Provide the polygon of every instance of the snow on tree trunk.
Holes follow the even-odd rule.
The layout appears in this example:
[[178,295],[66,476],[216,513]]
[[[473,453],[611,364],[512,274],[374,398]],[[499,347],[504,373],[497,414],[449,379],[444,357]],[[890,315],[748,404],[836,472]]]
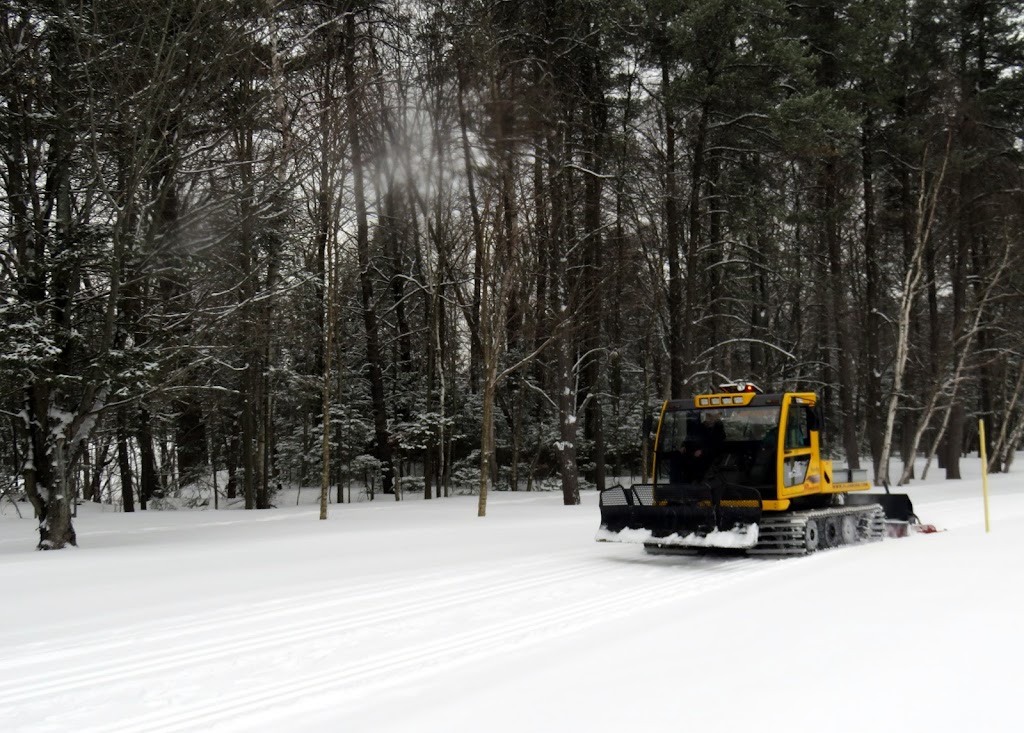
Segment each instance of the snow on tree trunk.
[[561,338],[558,347],[558,411],[560,434],[560,439],[556,445],[559,455],[559,462],[564,505],[578,505],[580,501],[576,443],[577,437],[577,421],[574,402],[575,395],[572,386],[572,375],[567,338]]

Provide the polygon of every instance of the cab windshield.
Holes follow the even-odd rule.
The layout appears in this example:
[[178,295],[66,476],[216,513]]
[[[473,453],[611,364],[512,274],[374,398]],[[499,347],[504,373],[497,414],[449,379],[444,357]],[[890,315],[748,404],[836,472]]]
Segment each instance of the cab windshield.
[[[715,475],[730,483],[758,487],[774,484],[774,472],[780,416],[780,406],[741,406],[673,409],[671,404],[664,413],[658,435],[656,462],[657,481],[674,483],[700,481]],[[684,472],[685,478],[671,475],[673,467],[682,463],[688,464]]]

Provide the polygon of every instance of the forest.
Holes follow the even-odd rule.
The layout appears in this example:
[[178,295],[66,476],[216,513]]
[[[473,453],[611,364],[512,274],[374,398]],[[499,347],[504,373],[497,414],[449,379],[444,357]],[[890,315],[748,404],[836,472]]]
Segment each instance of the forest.
[[822,395],[830,453],[894,485],[915,478],[891,459],[923,456],[954,480],[984,421],[990,471],[1007,471],[1024,434],[1024,2],[983,0],[238,0],[3,0],[0,16],[0,496],[39,518],[41,550],[73,544],[76,501],[112,502],[123,511],[233,501],[268,509],[283,487],[308,486],[325,502],[351,499],[352,486],[377,501],[478,491],[483,516],[488,490],[557,490],[573,505],[582,491],[645,472],[645,420],[665,398],[687,396],[732,379],[752,380],[766,391],[805,389]]

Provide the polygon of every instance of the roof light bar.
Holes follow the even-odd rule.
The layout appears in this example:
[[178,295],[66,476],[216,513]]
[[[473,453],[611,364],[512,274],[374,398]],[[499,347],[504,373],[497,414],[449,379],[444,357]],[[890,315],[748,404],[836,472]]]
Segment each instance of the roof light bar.
[[762,392],[762,390],[754,384],[749,382],[738,382],[734,383],[719,384],[720,391],[724,393],[749,393],[758,394]]

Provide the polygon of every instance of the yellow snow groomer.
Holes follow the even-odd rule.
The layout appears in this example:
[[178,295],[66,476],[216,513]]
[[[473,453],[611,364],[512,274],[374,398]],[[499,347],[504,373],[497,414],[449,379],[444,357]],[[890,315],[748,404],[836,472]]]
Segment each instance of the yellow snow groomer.
[[753,554],[805,554],[819,549],[882,539],[889,525],[916,521],[908,496],[900,494],[850,495],[871,489],[865,472],[833,467],[833,461],[822,459],[822,417],[817,395],[810,392],[762,394],[753,384],[720,385],[720,392],[664,402],[657,425],[650,483],[606,489],[600,496],[601,525],[597,540],[642,543],[650,553],[691,552],[696,548],[730,548]]

